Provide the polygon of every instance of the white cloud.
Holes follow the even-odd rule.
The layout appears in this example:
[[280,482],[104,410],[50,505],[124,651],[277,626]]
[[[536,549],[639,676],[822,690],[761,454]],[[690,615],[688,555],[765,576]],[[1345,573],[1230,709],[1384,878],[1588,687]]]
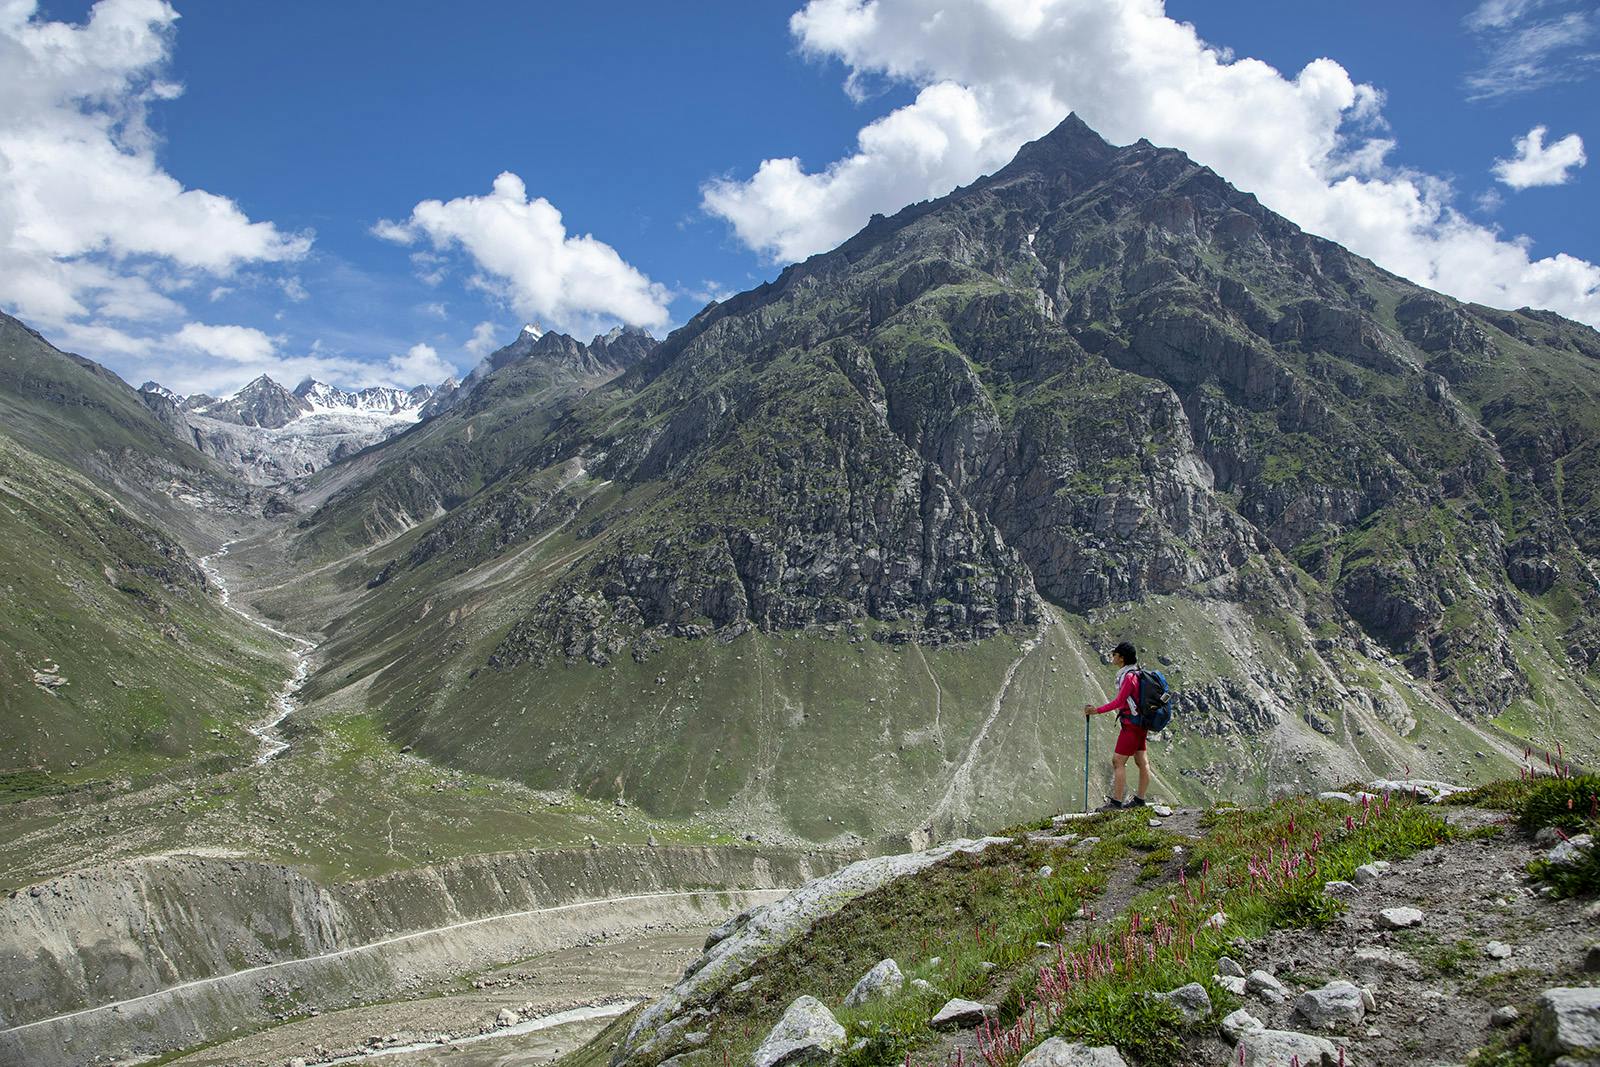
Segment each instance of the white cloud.
[[464,352],[475,360],[480,359],[501,346],[497,336],[497,329],[495,323],[488,321],[477,323],[471,337],[463,346]]
[[1566,254],[1533,260],[1526,240],[1507,240],[1455,210],[1447,181],[1388,164],[1379,89],[1354,82],[1340,64],[1322,57],[1289,78],[1256,58],[1238,59],[1201,41],[1193,27],[1167,18],[1160,0],[813,0],[791,18],[791,29],[806,54],[842,59],[852,88],[875,76],[920,86],[916,100],[863,127],[854,152],[812,172],[795,159],[767,159],[748,180],[713,180],[704,189],[704,207],[728,221],[741,241],[780,262],[830,248],[865,223],[872,212],[892,213],[908,203],[946,193],[1009,160],[1024,141],[1042,135],[1072,110],[1116,144],[1143,138],[1182,149],[1309,230],[1329,237],[1422,284],[1497,306],[1532,304],[1600,324],[1600,268]]
[[[1550,85],[1583,80],[1600,67],[1600,54],[1592,46],[1600,32],[1600,13],[1572,0],[1485,0],[1464,19],[1466,27],[1476,33],[1484,53],[1483,65],[1465,79],[1470,99],[1480,100],[1533,91]],[[1567,7],[1566,11],[1533,18],[1534,12],[1553,6]]]
[[[194,273],[225,276],[242,264],[294,260],[308,250],[310,237],[284,233],[269,222],[252,222],[230,198],[189,188],[163,170],[155,155],[156,140],[144,118],[150,105],[176,97],[182,88],[157,77],[168,57],[177,12],[164,0],[99,0],[81,26],[39,18],[35,0],[5,0],[0,3],[0,296],[8,309],[43,326],[72,329],[74,338],[128,336],[112,323],[180,316],[183,308],[166,295]],[[104,350],[127,352],[126,342]]]
[[1587,163],[1582,138],[1576,132],[1546,146],[1543,142],[1548,128],[1541,125],[1532,128],[1528,134],[1514,140],[1515,156],[1509,159],[1497,159],[1492,169],[1498,181],[1514,189],[1565,184],[1572,176],[1572,171]]
[[172,342],[181,347],[231,362],[255,364],[271,359],[276,355],[276,344],[273,338],[258,329],[235,325],[213,325],[191,322],[186,324],[172,336]]
[[425,236],[437,251],[460,247],[472,258],[478,268],[470,283],[502,298],[522,316],[543,318],[573,333],[593,329],[598,322],[619,320],[638,326],[660,326],[668,321],[669,291],[623,260],[613,248],[590,235],[569,236],[559,211],[543,197],[530,200],[520,177],[506,171],[497,177],[490,195],[461,197],[450,201],[426,200],[418,203],[405,223],[382,221],[372,228],[375,236],[408,245]]
[[405,383],[407,388],[420,383],[436,384],[456,375],[458,369],[441,358],[433,347],[425,343],[419,343],[412,346],[404,355],[390,356],[387,362],[388,372],[397,383]]

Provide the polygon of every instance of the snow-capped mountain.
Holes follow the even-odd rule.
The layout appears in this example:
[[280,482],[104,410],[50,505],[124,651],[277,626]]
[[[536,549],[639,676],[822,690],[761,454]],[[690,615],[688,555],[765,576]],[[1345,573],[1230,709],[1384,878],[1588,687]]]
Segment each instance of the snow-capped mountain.
[[198,448],[237,469],[246,479],[261,484],[276,484],[312,474],[338,460],[400,433],[435,412],[424,410],[437,393],[452,394],[457,387],[453,378],[440,386],[421,385],[409,390],[374,386],[352,391],[308,378],[291,391],[264,374],[234,393],[220,398],[202,394],[185,397],[154,382],[146,382],[139,391],[149,406],[164,418],[180,417],[188,425]]

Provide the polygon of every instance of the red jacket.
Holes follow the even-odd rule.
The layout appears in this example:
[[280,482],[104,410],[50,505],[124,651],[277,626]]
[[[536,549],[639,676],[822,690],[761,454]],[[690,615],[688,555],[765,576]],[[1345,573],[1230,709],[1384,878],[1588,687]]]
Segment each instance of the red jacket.
[[1120,722],[1125,725],[1131,725],[1130,718],[1137,708],[1139,685],[1137,668],[1131,666],[1123,669],[1120,675],[1118,692],[1112,701],[1094,709],[1095,715],[1118,710]]

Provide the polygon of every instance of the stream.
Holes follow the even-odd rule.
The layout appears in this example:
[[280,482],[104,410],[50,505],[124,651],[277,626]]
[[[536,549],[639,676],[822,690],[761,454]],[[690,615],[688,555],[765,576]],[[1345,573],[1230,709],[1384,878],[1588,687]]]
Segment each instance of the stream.
[[280,736],[279,727],[298,707],[296,696],[309,674],[312,654],[317,647],[315,643],[279,629],[233,604],[227,582],[215,562],[228,553],[235,541],[223,542],[217,552],[199,558],[198,563],[209,580],[217,587],[221,604],[254,626],[293,644],[294,667],[290,677],[272,700],[272,709],[268,716],[247,729],[260,741],[260,748],[253,762],[256,766],[264,764],[289,748],[288,742]]

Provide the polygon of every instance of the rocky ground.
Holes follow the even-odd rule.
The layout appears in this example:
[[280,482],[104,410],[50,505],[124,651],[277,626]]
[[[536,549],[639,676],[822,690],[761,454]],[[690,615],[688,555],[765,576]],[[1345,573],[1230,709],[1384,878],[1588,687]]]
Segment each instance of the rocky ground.
[[[974,906],[946,905],[976,933],[977,957],[956,937],[933,945],[904,912],[962,898],[893,884],[809,919],[785,946],[772,948],[771,918],[759,914],[726,934],[667,996],[616,1039],[616,1065],[691,1067],[731,1060],[769,1067],[808,1061],[859,1067],[889,1061],[957,1067],[1116,1067],[1120,1065],[1294,1067],[1370,1064],[1600,1065],[1600,906],[1591,888],[1566,899],[1529,874],[1542,860],[1582,855],[1589,839],[1546,826],[1535,836],[1506,811],[1466,805],[1414,805],[1407,799],[1372,820],[1377,832],[1367,836],[1361,800],[1327,793],[1315,806],[1299,801],[1232,821],[1215,813],[1157,807],[1109,821],[1059,817],[1052,828],[972,843],[947,861],[972,873],[917,867],[904,881],[967,878]],[[1030,927],[979,905],[985,874],[1028,895],[1030,882],[1070,884],[1052,939],[1018,946]],[[1228,895],[1227,911],[1187,928],[1180,899],[1234,845],[1249,846],[1237,856],[1266,889]],[[872,962],[895,938],[851,934],[851,911],[870,912],[877,927],[908,929],[897,955]],[[1053,1019],[1047,1008],[1045,969],[1065,958],[1073,977]],[[1290,832],[1316,838],[1306,852],[1282,848],[1283,814]],[[1124,964],[1123,948],[1149,943],[1149,963]],[[766,949],[751,951],[749,931],[765,932]],[[1165,942],[1157,928],[1166,921],[1179,932]],[[1348,838],[1324,853],[1323,836]],[[1269,836],[1251,837],[1276,817]]]

